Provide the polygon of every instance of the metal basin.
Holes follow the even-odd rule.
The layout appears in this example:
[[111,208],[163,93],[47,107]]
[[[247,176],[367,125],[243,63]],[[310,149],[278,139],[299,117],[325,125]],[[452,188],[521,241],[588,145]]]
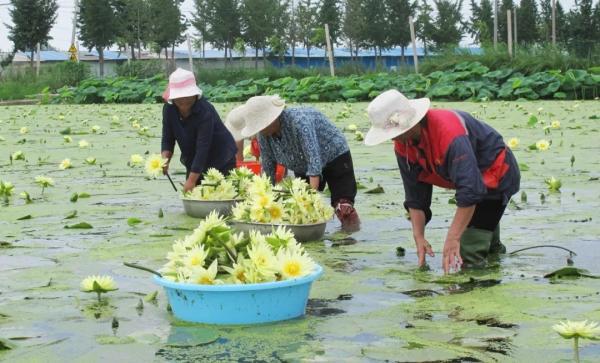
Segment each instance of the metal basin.
[[294,233],[295,237],[298,242],[316,241],[322,239],[324,235],[326,227],[326,222],[311,224],[278,224],[258,223],[234,221],[230,221],[231,226],[236,230],[240,232],[248,232],[251,230],[255,230],[265,234],[271,233],[273,229],[282,226],[289,228]]
[[228,216],[231,212],[232,208],[239,200],[230,200],[206,201],[200,200],[182,199],[183,204],[184,208],[186,214],[192,217],[199,218],[203,218],[209,215],[213,211],[217,211],[220,215],[224,216]]

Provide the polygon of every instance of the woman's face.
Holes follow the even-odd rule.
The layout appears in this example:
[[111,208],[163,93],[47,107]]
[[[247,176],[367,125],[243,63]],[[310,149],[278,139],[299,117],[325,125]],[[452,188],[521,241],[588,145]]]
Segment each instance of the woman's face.
[[279,118],[277,118],[277,119],[264,129],[260,131],[260,134],[265,137],[269,137],[278,132],[280,127]]
[[392,139],[395,141],[398,141],[402,143],[406,143],[409,139],[410,140],[418,141],[420,137],[420,126],[418,123],[406,132]]
[[173,99],[173,103],[178,109],[180,113],[184,115],[188,115],[197,98],[197,96],[188,96],[190,97],[185,97]]

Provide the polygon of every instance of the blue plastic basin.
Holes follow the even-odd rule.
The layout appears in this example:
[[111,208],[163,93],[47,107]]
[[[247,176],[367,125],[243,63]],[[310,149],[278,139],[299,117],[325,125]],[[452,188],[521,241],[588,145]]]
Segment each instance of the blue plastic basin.
[[304,315],[311,286],[313,281],[320,277],[323,271],[322,267],[317,265],[316,269],[312,274],[296,279],[256,284],[199,285],[178,283],[154,276],[154,281],[164,287],[166,293],[174,315],[181,320],[192,322],[215,324],[249,324],[264,323],[291,319]]

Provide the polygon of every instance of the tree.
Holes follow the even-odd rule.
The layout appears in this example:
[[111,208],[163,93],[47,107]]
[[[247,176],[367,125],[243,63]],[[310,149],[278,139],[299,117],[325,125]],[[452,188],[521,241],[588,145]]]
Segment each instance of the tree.
[[14,51],[30,51],[30,65],[32,69],[34,65],[34,53],[38,43],[42,46],[47,45],[49,40],[53,38],[49,34],[56,20],[58,6],[56,0],[11,0],[10,4],[12,7],[9,11],[13,25],[6,25],[9,30],[8,39],[14,43]]
[[436,49],[441,49],[451,47],[457,47],[463,36],[463,26],[461,22],[461,18],[462,0],[454,2],[451,0],[434,0],[437,12],[433,26],[434,29],[431,35],[432,40]]
[[422,41],[424,50],[424,55],[427,56],[427,51],[430,46],[432,41],[432,37],[435,30],[433,23],[431,21],[431,15],[434,9],[428,4],[427,0],[422,0],[418,7],[418,12],[416,24],[416,36]]
[[147,44],[149,41],[148,35],[150,30],[150,15],[147,0],[113,0],[118,26],[118,33],[116,41],[121,49],[130,46],[132,60],[136,58],[135,50],[137,47],[138,53],[138,59],[141,55],[142,43]]
[[[499,42],[508,43],[508,33],[507,12],[509,10],[514,11],[515,6],[514,5],[513,0],[502,0],[499,7],[498,14],[498,36]],[[519,26],[520,28],[520,23]]]
[[200,48],[202,53],[202,57],[205,58],[205,48],[206,40],[209,36],[208,34],[209,30],[209,26],[208,22],[209,16],[209,9],[208,0],[194,0],[195,13],[191,22],[194,27],[198,32],[200,36]]
[[519,42],[526,44],[535,44],[539,39],[537,24],[539,23],[539,20],[537,8],[535,0],[521,0],[520,5],[517,11],[517,22],[518,38]]
[[209,28],[207,40],[209,42],[218,49],[225,51],[225,58],[231,60],[231,51],[236,39],[241,36],[240,15],[240,9],[238,0],[207,0],[208,24]]
[[275,16],[278,9],[278,5],[277,0],[243,0],[241,8],[241,18],[243,26],[243,37],[244,41],[255,49],[255,68],[258,69],[258,54],[259,50],[263,50],[263,54],[269,39],[274,32],[275,24]]
[[185,19],[182,15],[179,6],[182,0],[149,0],[150,24],[149,38],[153,45],[154,50],[160,55],[163,49],[165,52],[166,66],[167,74],[174,69],[169,69],[168,49],[171,48],[172,52],[172,61],[171,68],[175,68],[174,61],[174,47],[185,40],[184,32],[187,28],[187,23]]
[[[329,33],[331,41],[332,49],[337,44],[341,29],[341,17],[340,0],[322,0],[318,12],[318,17],[317,26],[324,29],[324,25],[327,24],[329,28]],[[320,46],[326,46],[326,41],[324,38]]]
[[354,54],[358,55],[358,50],[364,46],[365,34],[367,26],[367,22],[363,12],[362,0],[346,0],[344,9],[345,9],[342,27],[342,32],[349,45],[351,53],[354,49]]
[[409,21],[409,17],[414,15],[416,6],[416,2],[411,4],[409,0],[386,0],[387,5],[390,30],[389,34],[389,44],[392,46],[401,46],[401,63],[405,64],[405,48],[410,44],[411,40]]
[[478,44],[493,43],[493,3],[489,0],[481,0],[480,4],[478,5],[475,0],[471,0],[471,9],[472,15],[469,22],[468,31]]
[[283,64],[285,55],[286,55],[288,44],[292,44],[292,26],[289,25],[291,21],[290,5],[289,0],[278,0],[276,9],[274,13],[274,32],[268,40],[268,44],[270,49],[270,55],[274,55],[278,57],[281,65]]
[[100,77],[104,76],[104,50],[112,45],[116,41],[118,29],[118,24],[115,12],[110,2],[106,1],[86,0],[81,0],[78,18],[79,28],[79,36],[84,46],[90,49],[96,48],[99,56]]
[[576,0],[574,8],[571,9],[568,16],[568,27],[569,31],[568,38],[568,46],[577,54],[581,56],[589,56],[592,52],[597,42],[598,36],[594,28],[593,11],[592,0]]
[[[538,32],[540,39],[549,43],[552,41],[552,0],[541,0],[540,5],[540,14],[539,19],[540,23]],[[566,16],[560,2],[556,0],[556,32],[557,42],[563,42],[566,38]]]
[[389,38],[390,28],[386,14],[387,10],[384,2],[380,0],[363,0],[363,12],[368,25],[365,34],[365,39],[368,45],[367,46],[374,49],[376,58],[381,57],[382,49],[389,47],[390,42]]
[[298,40],[303,44],[307,51],[308,63],[310,66],[310,51],[313,44],[314,32],[317,22],[317,10],[312,0],[298,0],[298,5],[295,12],[296,13],[297,33]]

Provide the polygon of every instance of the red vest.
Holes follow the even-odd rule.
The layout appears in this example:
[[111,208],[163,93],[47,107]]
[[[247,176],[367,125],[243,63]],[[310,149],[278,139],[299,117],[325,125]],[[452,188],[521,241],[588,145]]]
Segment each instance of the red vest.
[[[395,152],[403,158],[407,158],[409,163],[418,163],[423,170],[418,177],[418,181],[444,188],[456,189],[454,183],[438,174],[438,167],[444,165],[448,148],[457,137],[468,135],[465,121],[453,111],[444,109],[432,109],[427,112],[425,126],[421,128],[421,135],[419,145],[413,145],[411,140],[405,144],[395,140]],[[509,169],[508,165],[504,163],[506,149],[503,149],[489,168],[482,172],[483,181],[487,188],[492,189],[497,188],[501,179]]]

